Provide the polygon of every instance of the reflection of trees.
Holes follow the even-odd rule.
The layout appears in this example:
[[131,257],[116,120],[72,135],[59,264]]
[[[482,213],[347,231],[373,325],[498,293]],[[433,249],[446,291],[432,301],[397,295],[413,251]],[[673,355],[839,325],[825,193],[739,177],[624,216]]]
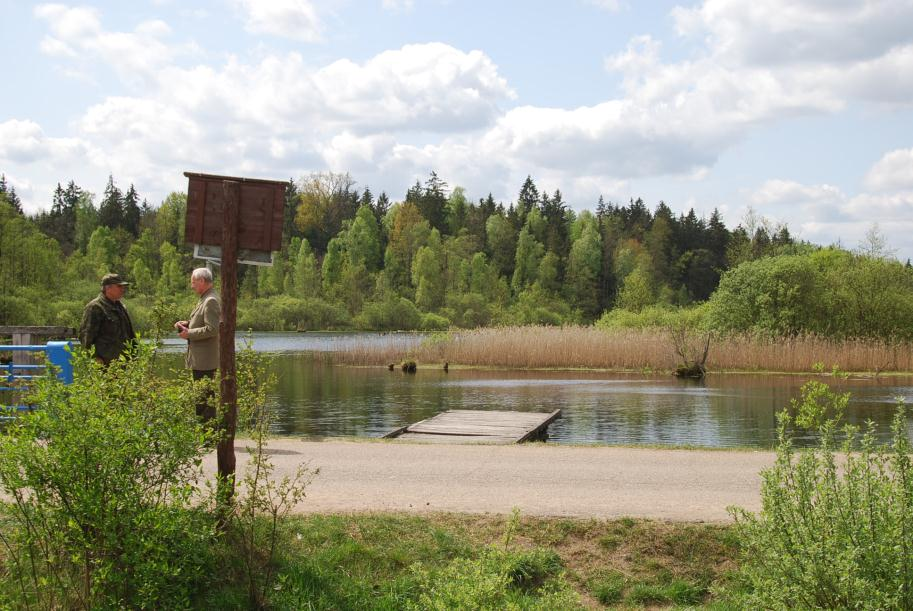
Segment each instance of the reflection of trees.
[[[805,377],[792,376],[713,375],[701,386],[660,376],[646,380],[641,376],[587,372],[451,370],[449,374],[427,368],[412,377],[378,367],[332,366],[306,355],[280,354],[273,363],[279,380],[273,396],[280,414],[278,433],[322,436],[372,436],[427,418],[448,409],[480,409],[534,411],[562,410],[564,416],[549,427],[550,439],[562,442],[595,442],[613,444],[643,443],[648,444],[771,447],[776,437],[775,414],[797,396]],[[890,396],[909,393],[909,386],[847,380],[840,383],[839,390],[888,397],[881,405],[866,399],[849,403],[848,418],[853,423],[873,418],[885,432],[893,412]]]

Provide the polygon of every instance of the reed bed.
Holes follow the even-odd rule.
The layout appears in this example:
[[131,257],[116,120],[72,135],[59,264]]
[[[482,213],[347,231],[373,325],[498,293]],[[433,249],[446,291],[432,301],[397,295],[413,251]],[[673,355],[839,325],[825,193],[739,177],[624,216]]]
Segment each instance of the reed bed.
[[[594,327],[570,326],[561,327],[527,326],[454,331],[448,334],[431,336],[418,346],[395,345],[383,346],[353,343],[327,356],[333,363],[359,365],[377,365],[398,364],[405,360],[429,363],[482,367],[498,367],[522,369],[571,368],[670,371],[678,365],[670,333],[660,329],[601,330]],[[913,343],[867,339],[835,340],[814,336],[800,336],[788,338],[767,338],[743,335],[712,339],[707,364],[709,370],[808,372],[823,369],[830,372],[834,366],[843,371],[862,372],[913,372]]]

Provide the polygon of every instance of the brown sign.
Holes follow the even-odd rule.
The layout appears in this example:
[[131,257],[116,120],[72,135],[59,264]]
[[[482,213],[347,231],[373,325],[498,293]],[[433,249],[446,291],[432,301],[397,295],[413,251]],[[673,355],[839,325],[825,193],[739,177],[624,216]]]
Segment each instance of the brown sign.
[[247,250],[269,252],[277,251],[281,249],[286,182],[214,175],[185,172],[184,176],[189,178],[185,224],[185,242],[213,246],[222,246],[223,210],[223,181],[228,180],[240,183],[240,199],[238,209],[238,248]]

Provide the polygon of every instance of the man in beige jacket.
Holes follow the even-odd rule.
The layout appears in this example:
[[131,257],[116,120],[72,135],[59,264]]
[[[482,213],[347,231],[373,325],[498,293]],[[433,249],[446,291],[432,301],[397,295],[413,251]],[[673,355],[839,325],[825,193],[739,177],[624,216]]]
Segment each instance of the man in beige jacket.
[[[199,300],[188,320],[175,322],[175,327],[180,337],[188,341],[188,348],[185,360],[186,367],[192,370],[194,380],[205,378],[213,380],[220,361],[219,340],[219,328],[221,313],[221,306],[217,295],[213,288],[213,279],[211,271],[206,268],[196,268],[191,275],[191,289],[199,295]],[[215,408],[207,396],[197,406],[197,415],[205,421],[215,417]]]

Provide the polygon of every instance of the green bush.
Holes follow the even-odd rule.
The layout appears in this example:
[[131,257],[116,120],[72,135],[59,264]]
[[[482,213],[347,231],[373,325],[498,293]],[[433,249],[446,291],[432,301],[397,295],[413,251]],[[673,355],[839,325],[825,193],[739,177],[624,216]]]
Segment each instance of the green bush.
[[595,327],[606,330],[635,329],[662,329],[681,326],[694,329],[700,329],[705,327],[706,319],[706,305],[702,305],[685,308],[678,308],[660,305],[647,306],[638,312],[617,308],[607,311],[596,321]]
[[579,321],[579,312],[574,311],[564,300],[544,290],[536,284],[535,284],[518,295],[517,303],[503,311],[496,323],[503,325],[513,325],[517,326],[540,325],[559,326],[563,324],[575,323]]
[[811,254],[776,256],[746,262],[724,274],[718,288],[709,301],[708,322],[714,330],[782,335],[813,333],[829,337],[856,338],[913,339],[913,271],[896,261],[860,256],[834,249],[823,249]]
[[346,328],[352,323],[344,305],[316,298],[302,299],[283,295],[273,297],[244,300],[238,303],[238,328],[260,331],[319,330]]
[[447,307],[441,311],[459,328],[473,328],[484,327],[490,323],[497,307],[482,295],[478,293],[464,293],[447,296]]
[[445,317],[432,313],[424,313],[421,317],[420,329],[424,331],[435,331],[446,330],[450,325],[450,321]]
[[215,524],[207,513],[194,509],[191,502],[203,454],[211,436],[196,421],[189,383],[158,379],[152,372],[152,348],[141,345],[132,359],[119,359],[104,369],[80,349],[74,352],[75,382],[67,386],[50,377],[38,381],[30,400],[37,408],[16,418],[0,436],[0,488],[9,502],[0,505],[3,522],[2,543],[5,548],[0,607],[75,608],[187,608],[198,575],[204,572]]
[[785,410],[779,415],[779,439],[775,465],[762,473],[762,511],[757,515],[733,508],[744,557],[739,576],[744,586],[734,595],[742,608],[913,609],[913,482],[905,405],[899,403],[894,420],[891,446],[877,445],[873,423],[869,422],[861,434],[858,427],[841,423],[847,396],[833,393],[824,384],[812,381],[803,388],[802,399],[793,405],[803,425],[814,426],[821,438],[820,447],[796,452],[791,435],[798,421]]
[[366,302],[363,307],[361,313],[355,318],[355,325],[360,329],[383,330],[414,330],[419,328],[422,322],[422,314],[410,300],[391,294],[388,298],[382,301]]

